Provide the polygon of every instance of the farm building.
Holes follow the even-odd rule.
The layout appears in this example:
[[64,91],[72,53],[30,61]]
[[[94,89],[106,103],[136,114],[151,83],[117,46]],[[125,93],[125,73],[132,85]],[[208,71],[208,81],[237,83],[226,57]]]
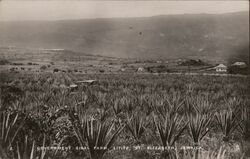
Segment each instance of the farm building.
[[137,72],[141,72],[145,70],[144,69],[143,67],[139,67],[137,70]]
[[120,71],[123,72],[125,71],[125,68],[121,68]]
[[227,72],[227,66],[223,65],[225,64],[220,64],[217,66],[213,68],[217,71],[215,72]]
[[246,63],[244,62],[236,62],[231,65],[233,66],[237,66],[235,67],[243,68],[247,67]]

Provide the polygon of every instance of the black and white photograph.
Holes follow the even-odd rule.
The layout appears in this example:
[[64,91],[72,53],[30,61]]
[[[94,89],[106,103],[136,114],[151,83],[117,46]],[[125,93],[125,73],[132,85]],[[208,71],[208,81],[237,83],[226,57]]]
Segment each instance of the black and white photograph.
[[87,0],[0,0],[0,159],[250,159],[250,107],[249,4],[249,0]]

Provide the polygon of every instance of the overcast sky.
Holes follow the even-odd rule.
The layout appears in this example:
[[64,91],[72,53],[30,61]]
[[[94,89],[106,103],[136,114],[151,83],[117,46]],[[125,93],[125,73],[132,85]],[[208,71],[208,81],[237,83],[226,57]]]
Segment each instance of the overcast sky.
[[157,15],[170,14],[198,13],[221,13],[243,11],[249,11],[249,3],[247,0],[243,1],[213,1],[208,1],[4,1],[0,2],[0,21],[30,20],[52,20],[73,19],[96,18],[128,17],[144,17]]

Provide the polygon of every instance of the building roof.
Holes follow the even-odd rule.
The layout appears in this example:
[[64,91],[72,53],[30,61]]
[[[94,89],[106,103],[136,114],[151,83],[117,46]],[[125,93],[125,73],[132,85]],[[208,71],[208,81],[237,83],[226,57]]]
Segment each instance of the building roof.
[[214,68],[226,68],[228,67],[223,64],[219,64],[219,65]]
[[68,87],[72,88],[76,88],[78,86],[76,84],[72,84]]
[[231,65],[243,66],[241,65],[246,65],[246,63],[244,62],[236,62]]
[[75,83],[79,84],[83,83],[87,83],[91,84],[95,82],[97,80],[84,80],[82,81],[78,81]]

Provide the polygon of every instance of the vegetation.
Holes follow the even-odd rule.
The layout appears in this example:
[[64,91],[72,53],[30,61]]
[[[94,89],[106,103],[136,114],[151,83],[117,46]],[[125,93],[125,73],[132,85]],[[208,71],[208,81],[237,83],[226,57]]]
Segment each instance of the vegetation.
[[[248,77],[227,77],[170,75],[130,74],[129,78],[126,74],[98,74],[76,75],[63,73],[21,74],[9,73],[8,75],[2,74],[5,78],[1,78],[0,91],[0,158],[30,159],[67,158],[71,159],[76,158],[104,159],[111,158],[146,158],[154,159],[158,158],[205,159],[235,159],[250,155],[249,147],[250,143],[249,130],[249,99]],[[74,90],[67,87],[75,81],[94,78],[97,82],[91,85],[85,84],[80,85]],[[124,149],[121,147],[129,147]]]
[[146,68],[148,72],[155,73],[163,73],[170,72],[170,71],[167,66],[163,65],[158,65],[160,66],[151,66]]
[[246,67],[235,66],[231,66],[228,68],[228,72],[231,74],[242,74],[246,75],[250,73],[249,69],[246,65]]
[[179,65],[184,66],[207,66],[208,64],[199,59],[197,60],[189,59],[191,60],[187,60],[179,64]]
[[59,69],[56,68],[52,71],[55,72],[59,72]]
[[47,66],[44,65],[40,67],[40,70],[46,70]]
[[0,65],[6,65],[11,63],[7,60],[5,59],[4,59],[0,59]]

